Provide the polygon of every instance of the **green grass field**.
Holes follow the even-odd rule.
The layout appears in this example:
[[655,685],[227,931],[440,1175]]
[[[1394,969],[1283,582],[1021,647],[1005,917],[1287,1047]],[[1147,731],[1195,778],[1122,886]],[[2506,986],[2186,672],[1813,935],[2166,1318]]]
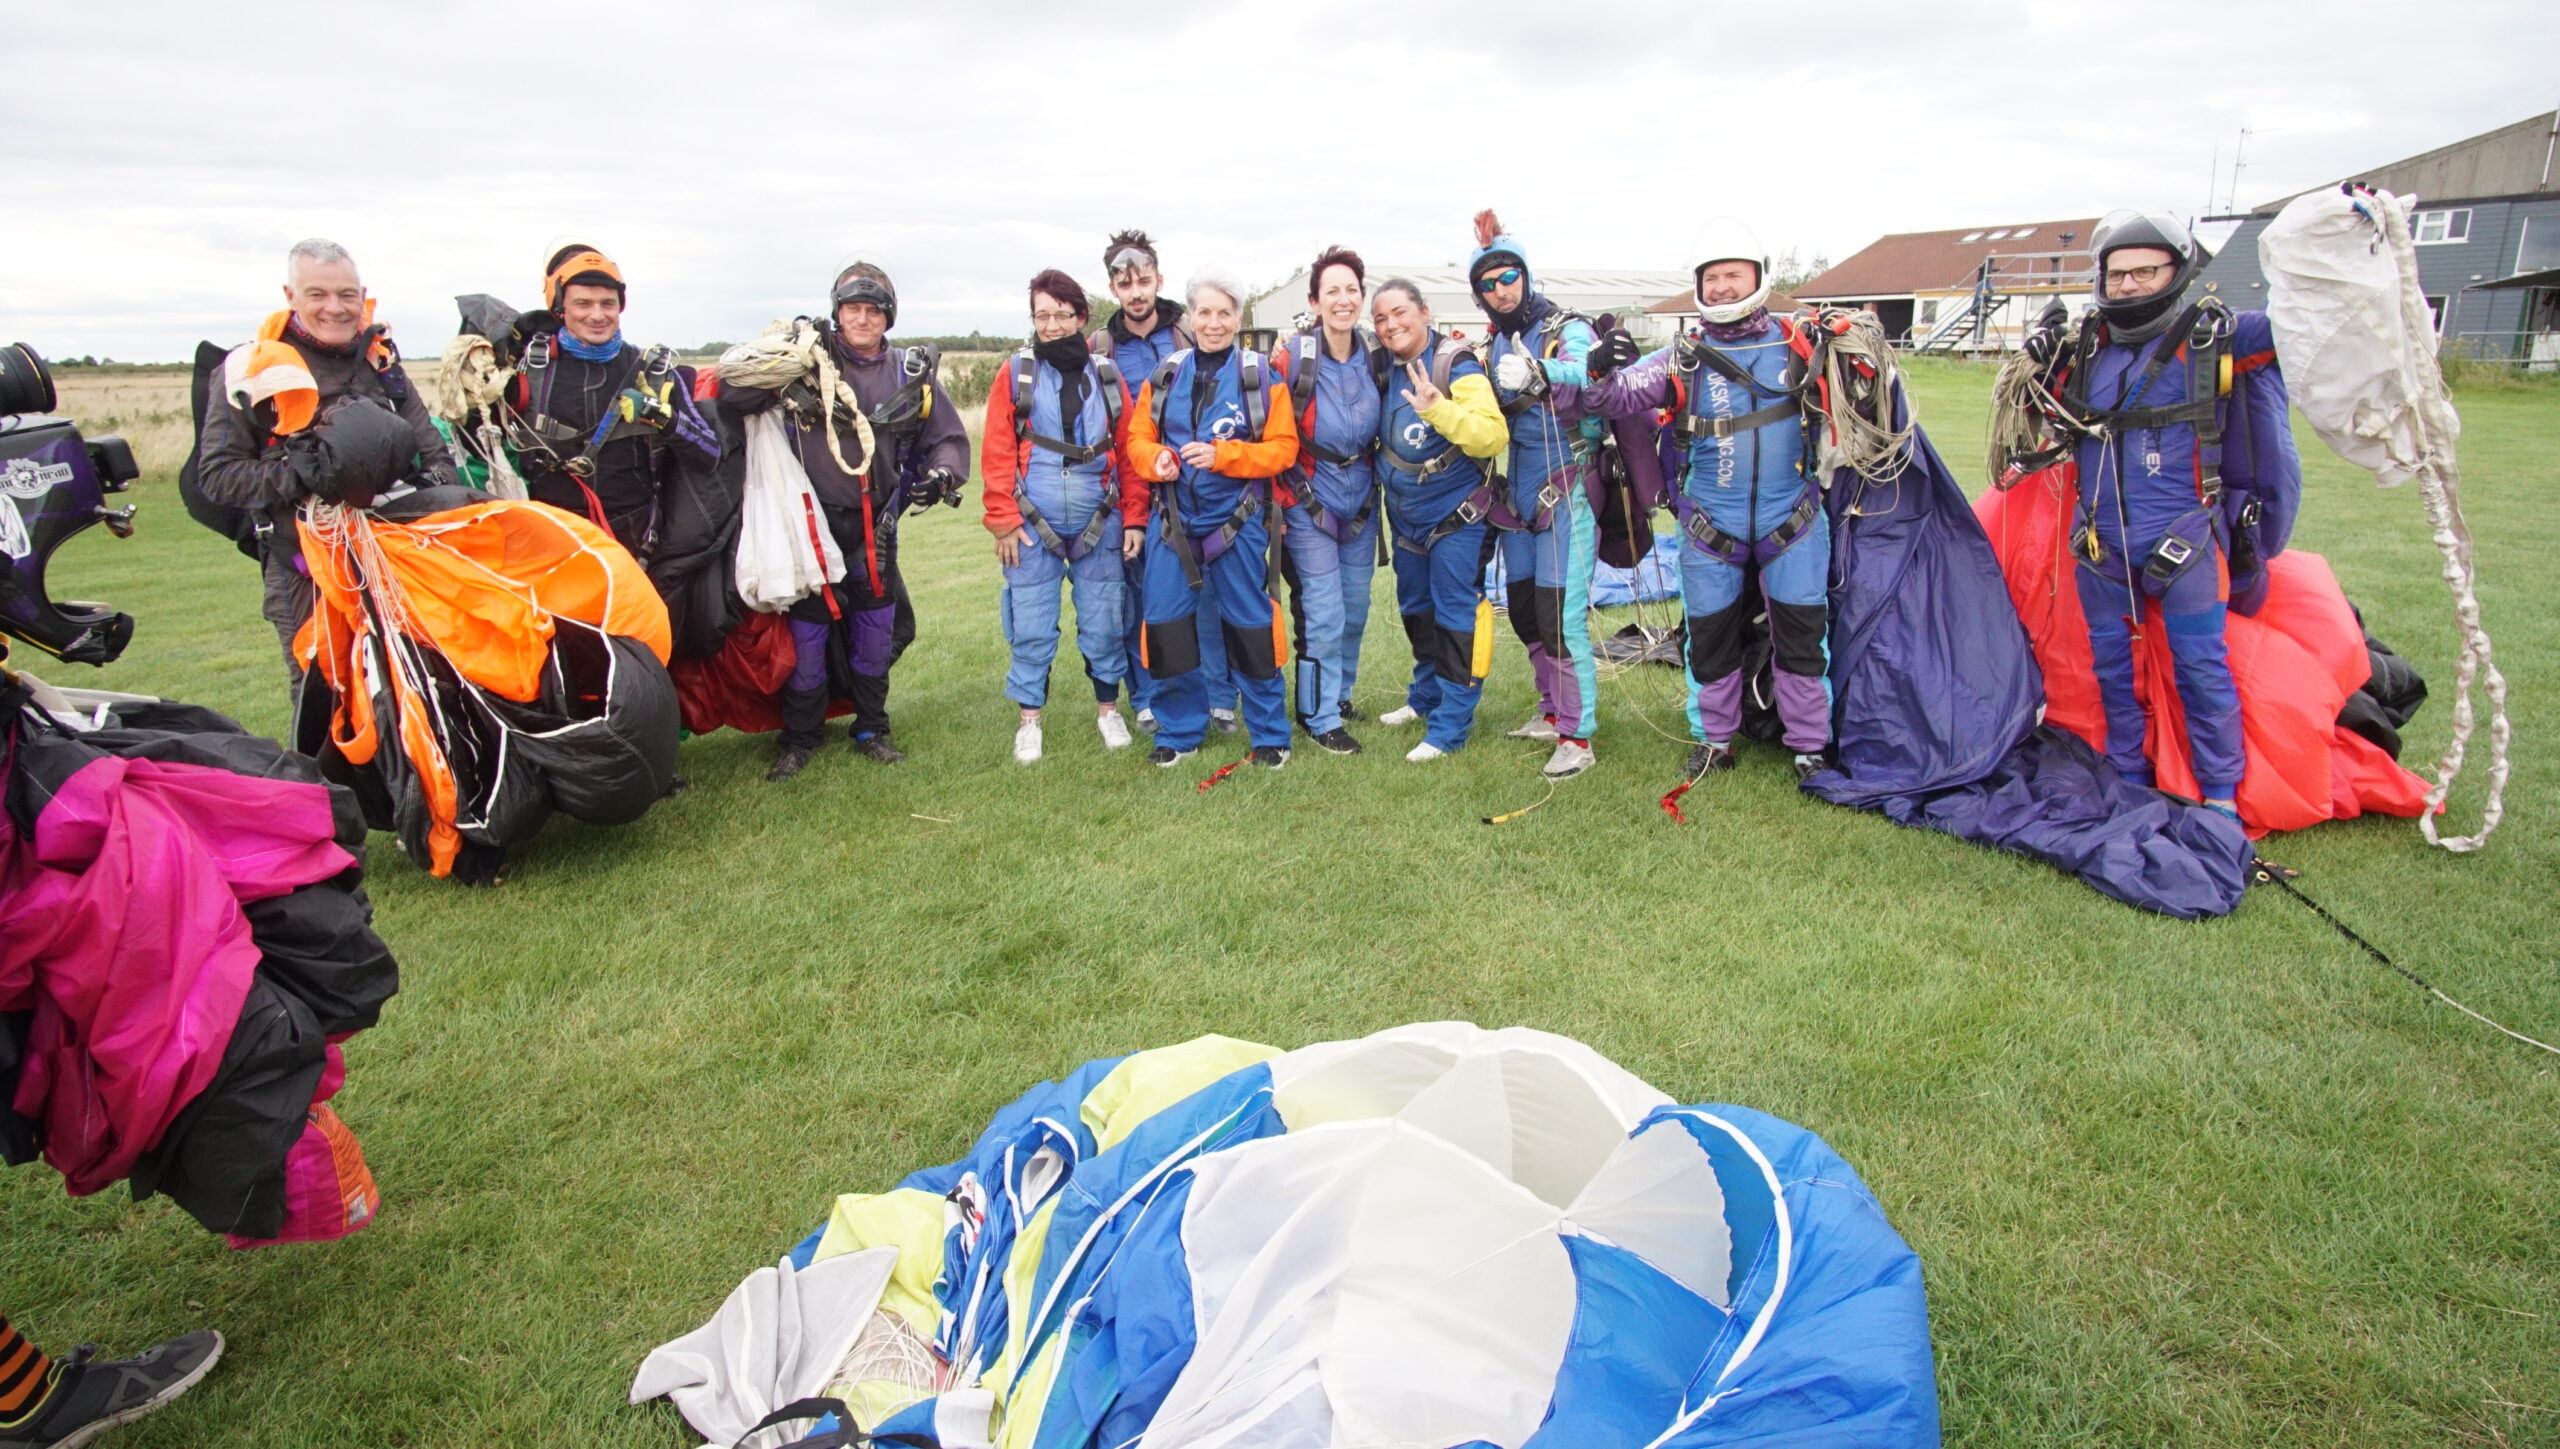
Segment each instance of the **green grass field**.
[[[1599,766],[1523,820],[1490,830],[1478,818],[1535,801],[1542,750],[1498,737],[1529,711],[1527,674],[1506,631],[1476,745],[1431,769],[1405,765],[1388,730],[1358,759],[1305,751],[1278,776],[1246,772],[1204,797],[1191,784],[1233,748],[1170,772],[1101,751],[1062,660],[1047,761],[1011,765],[992,559],[974,516],[940,513],[909,529],[907,567],[923,626],[892,697],[907,766],[882,769],[834,745],[787,787],[762,782],[772,741],[721,733],[683,747],[694,789],[620,830],[552,824],[493,893],[428,879],[377,836],[370,886],[405,987],[378,1029],[354,1041],[340,1111],[361,1136],[386,1200],[378,1225],[342,1244],[233,1254],[164,1201],[68,1200],[46,1167],[0,1175],[0,1307],[51,1346],[92,1338],[120,1352],[208,1323],[231,1338],[224,1366],[177,1405],[109,1442],[122,1446],[671,1446],[694,1443],[665,1405],[623,1406],[633,1367],[808,1230],[831,1199],[956,1156],[1000,1103],[1085,1059],[1220,1032],[1290,1047],[1426,1018],[1529,1025],[1580,1037],[1680,1099],[1743,1102],[1810,1126],[1856,1165],[1926,1266],[1948,1441],[1971,1446],[2560,1444],[2560,1064],[2422,999],[2285,898],[2258,893],[2228,920],[2190,925],[2135,913],[2046,868],[1798,797],[1773,752],[1692,792],[1685,829],[1655,808],[1684,752],[1634,718],[1644,690],[1604,687]],[[2266,845],[2316,898],[2459,999],[2541,1037],[2560,1033],[2552,719],[2560,709],[2560,390],[2466,389],[2465,463],[2485,601],[2518,724],[2508,823],[2483,854],[2447,856],[2399,819],[2334,824]],[[170,694],[279,730],[283,693],[251,566],[183,517],[162,467],[142,489],[142,534],[124,543],[93,530],[56,568],[57,591],[112,600],[141,619],[126,659],[68,681]],[[2408,733],[2421,766],[2445,740],[2454,634],[2414,490],[2381,494],[2303,434],[2312,475],[2297,544],[2326,553],[2371,622],[2439,691]],[[1945,363],[1914,374],[1923,419],[1962,476],[1978,475],[1989,372]],[[1406,666],[1388,605],[1369,634],[1362,704],[1389,708]],[[2469,829],[2481,789],[2467,778],[2454,820]]]

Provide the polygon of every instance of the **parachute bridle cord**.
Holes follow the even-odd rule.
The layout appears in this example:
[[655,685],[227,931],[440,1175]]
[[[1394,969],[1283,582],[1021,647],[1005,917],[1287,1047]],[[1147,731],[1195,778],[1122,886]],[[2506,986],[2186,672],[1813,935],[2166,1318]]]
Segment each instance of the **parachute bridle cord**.
[[1917,425],[1906,415],[1896,424],[1899,371],[1879,317],[1863,310],[1826,308],[1817,310],[1808,326],[1816,333],[1815,370],[1806,379],[1808,406],[1820,416],[1818,467],[1825,476],[1846,468],[1868,483],[1898,482],[1909,463]]
[[1694,787],[1706,772],[1702,770],[1695,774],[1685,775],[1680,783],[1659,799],[1660,808],[1667,813],[1675,824],[1685,825],[1689,821],[1677,802]]
[[1222,766],[1207,777],[1198,782],[1196,789],[1198,793],[1205,794],[1218,785],[1224,782],[1236,772],[1246,759],[1240,759]]
[[1550,801],[1556,793],[1558,782],[1552,778],[1547,781],[1546,792],[1538,800],[1527,806],[1497,815],[1482,817],[1482,823],[1488,826],[1505,824],[1530,814]]
[[2371,958],[2443,1004],[2515,1040],[2559,1056],[2560,1048],[2516,1031],[2460,1003],[2423,978],[2392,959],[2291,883],[2300,873],[2254,856],[2249,867],[2251,883],[2273,885],[2307,908]]
[[[2510,774],[2506,682],[2492,660],[2491,641],[2480,621],[2472,538],[2460,504],[2455,442],[2460,427],[2431,343],[2407,360],[2418,384],[2414,420],[2419,431],[2421,459],[2416,476],[2435,542],[2443,559],[2442,575],[2453,597],[2460,639],[2450,738],[2437,763],[2437,780],[2427,792],[2418,822],[2426,840],[2458,854],[2481,849],[2503,816],[2503,792]],[[2471,689],[2483,677],[2489,702],[2490,781],[2477,833],[2466,837],[2440,837],[2435,818],[2462,768],[2476,721]],[[2399,270],[2403,329],[2408,338],[2433,337],[2436,331],[2420,282],[2406,199],[2392,198],[2389,204],[2365,208],[2378,215]]]

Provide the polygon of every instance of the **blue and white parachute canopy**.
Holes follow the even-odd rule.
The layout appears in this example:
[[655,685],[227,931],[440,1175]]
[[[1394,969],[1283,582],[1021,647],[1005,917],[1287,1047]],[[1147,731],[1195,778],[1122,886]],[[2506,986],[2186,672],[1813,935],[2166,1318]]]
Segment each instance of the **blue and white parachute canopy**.
[[[1812,1134],[1746,1107],[1680,1106],[1584,1045],[1539,1031],[1433,1022],[1288,1052],[1220,1037],[1089,1064],[1001,1110],[964,1160],[915,1174],[889,1192],[841,1197],[824,1225],[780,1263],[751,1275],[708,1324],[648,1356],[631,1400],[668,1396],[713,1444],[733,1446],[773,1410],[809,1397],[832,1399],[864,1430],[924,1434],[950,1449],[1312,1449],[1330,1445],[1668,1449],[1728,1443],[1936,1445],[1939,1433],[1921,1268],[1852,1169]],[[815,1429],[804,1412],[751,1445],[788,1444]]]

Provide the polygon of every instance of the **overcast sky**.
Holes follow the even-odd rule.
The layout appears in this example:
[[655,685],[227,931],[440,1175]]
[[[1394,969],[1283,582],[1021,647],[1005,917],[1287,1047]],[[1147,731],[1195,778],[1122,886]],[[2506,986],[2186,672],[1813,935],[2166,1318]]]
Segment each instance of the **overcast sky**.
[[452,294],[485,290],[530,307],[546,245],[571,233],[614,254],[631,280],[629,336],[684,345],[750,336],[769,318],[815,309],[840,262],[864,256],[893,273],[905,332],[1020,331],[1026,277],[1058,264],[1099,288],[1101,239],[1121,225],[1154,230],[1174,278],[1212,259],[1268,282],[1335,240],[1382,264],[1460,260],[1474,209],[1494,205],[1539,266],[1674,268],[1700,222],[1727,212],[1755,223],[1771,247],[1841,257],[1887,232],[2096,215],[2121,204],[2198,215],[2218,146],[2225,190],[2239,129],[2250,127],[2243,207],[2508,123],[2560,103],[2560,6],[2545,0],[2319,4],[1700,3],[1696,0],[1219,3],[1097,6],[1029,0],[933,0],[893,6],[778,0],[660,3],[56,3],[11,7],[0,57],[0,138],[11,213],[0,243],[0,334],[53,354],[177,360],[201,337],[235,342],[275,305],[283,250],[310,233],[347,244],[409,353],[430,356],[454,330]]

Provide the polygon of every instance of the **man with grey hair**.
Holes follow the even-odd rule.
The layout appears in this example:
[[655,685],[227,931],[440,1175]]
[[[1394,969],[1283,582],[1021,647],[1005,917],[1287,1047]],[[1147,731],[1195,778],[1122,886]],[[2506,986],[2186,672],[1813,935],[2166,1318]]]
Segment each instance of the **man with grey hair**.
[[294,525],[296,509],[309,498],[365,503],[400,482],[457,484],[459,477],[424,402],[406,375],[348,251],[331,240],[311,238],[295,243],[287,253],[283,290],[286,307],[261,324],[255,341],[233,352],[222,367],[220,395],[204,398],[202,429],[191,467],[194,486],[208,502],[250,518],[264,579],[263,612],[284,645],[290,679],[298,686],[302,669],[293,656],[293,639],[312,609],[314,592]]

